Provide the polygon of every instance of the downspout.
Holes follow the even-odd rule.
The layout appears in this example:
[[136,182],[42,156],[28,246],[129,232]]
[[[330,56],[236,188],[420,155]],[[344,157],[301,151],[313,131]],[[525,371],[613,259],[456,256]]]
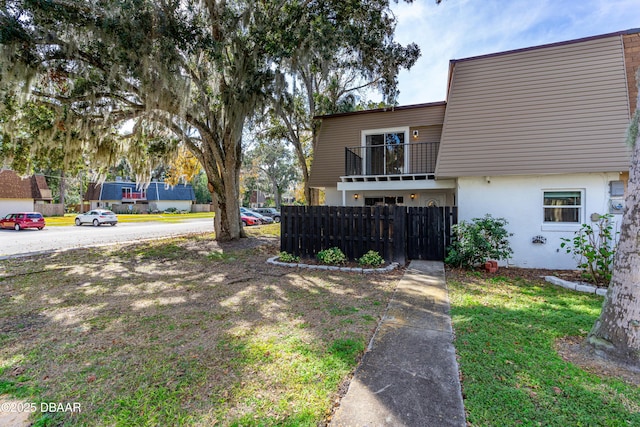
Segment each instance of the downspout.
[[343,207],[346,206],[346,190],[342,190],[342,205]]

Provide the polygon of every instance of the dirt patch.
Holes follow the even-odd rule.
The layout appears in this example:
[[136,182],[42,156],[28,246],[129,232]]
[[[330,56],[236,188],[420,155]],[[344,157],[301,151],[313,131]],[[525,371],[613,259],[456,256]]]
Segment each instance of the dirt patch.
[[634,385],[640,386],[640,368],[631,366],[601,357],[589,346],[584,344],[584,337],[564,337],[556,341],[556,350],[563,359],[574,364],[591,373],[602,377],[617,378]]
[[[585,281],[580,271],[576,270],[563,270],[541,269],[532,269],[513,267],[500,267],[496,273],[488,273],[483,269],[479,269],[476,271],[484,277],[488,278],[496,276],[501,276],[516,279],[522,279],[536,283],[540,283],[545,282],[544,276],[554,276],[568,281],[577,282],[583,282]],[[467,270],[447,267],[447,272],[458,276],[462,275],[463,277],[467,272]]]
[[26,427],[31,425],[29,418],[34,409],[33,404],[19,400],[13,399],[0,395],[0,426],[13,427]]

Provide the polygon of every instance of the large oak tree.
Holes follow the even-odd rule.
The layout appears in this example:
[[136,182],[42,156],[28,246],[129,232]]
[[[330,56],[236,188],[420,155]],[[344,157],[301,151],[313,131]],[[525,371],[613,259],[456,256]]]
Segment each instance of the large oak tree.
[[[395,93],[395,80],[402,63],[398,58],[417,55],[417,46],[402,47],[393,41],[394,19],[387,0],[335,0],[327,1],[297,0],[158,0],[5,0],[0,3],[0,112],[10,110],[11,119],[2,123],[2,152],[15,154],[25,149],[11,149],[28,139],[28,147],[58,146],[63,139],[64,145],[91,156],[94,165],[109,165],[126,155],[140,181],[149,178],[152,168],[175,153],[178,144],[185,144],[204,167],[216,214],[214,224],[217,238],[225,241],[242,236],[239,214],[239,174],[242,157],[242,133],[246,121],[269,100],[278,99],[287,86],[285,75],[295,63],[326,67],[333,59],[326,47],[339,46],[341,60],[373,73],[384,68],[379,85],[389,94]],[[38,134],[17,133],[22,116],[19,111],[27,102],[45,106],[55,112],[55,120]],[[346,41],[340,40],[346,30],[350,36]]]

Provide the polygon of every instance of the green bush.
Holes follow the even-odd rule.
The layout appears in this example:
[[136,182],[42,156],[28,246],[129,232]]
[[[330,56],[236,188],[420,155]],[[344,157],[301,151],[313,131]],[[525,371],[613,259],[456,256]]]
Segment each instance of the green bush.
[[381,266],[384,262],[384,260],[377,251],[370,250],[357,260],[358,264],[363,267],[377,267]]
[[289,253],[285,251],[281,251],[278,257],[279,261],[290,263],[297,263],[300,261],[300,257]]
[[600,215],[598,222],[593,226],[586,224],[582,224],[580,230],[576,231],[573,239],[561,238],[562,242],[560,247],[566,250],[566,253],[572,253],[578,262],[577,267],[582,270],[583,277],[590,282],[602,286],[608,286],[612,275],[612,266],[615,253],[615,233],[613,231],[612,214]]
[[513,252],[510,247],[508,239],[512,234],[506,231],[505,226],[509,223],[503,218],[493,218],[489,213],[482,218],[473,218],[471,222],[463,221],[452,227],[454,238],[453,242],[447,249],[446,263],[458,267],[470,268],[482,265],[489,259],[500,260],[509,260]]
[[321,263],[331,265],[340,265],[344,264],[347,260],[346,256],[339,247],[333,247],[319,252],[318,251],[317,258]]

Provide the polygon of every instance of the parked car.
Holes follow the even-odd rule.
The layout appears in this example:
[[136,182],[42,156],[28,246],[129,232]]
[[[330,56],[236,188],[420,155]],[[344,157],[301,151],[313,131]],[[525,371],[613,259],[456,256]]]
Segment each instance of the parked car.
[[243,214],[241,211],[241,214],[252,217],[257,218],[261,221],[262,224],[270,224],[274,222],[272,218],[264,216],[252,210],[246,210]]
[[241,213],[241,219],[244,226],[258,225],[262,224],[261,220],[255,217],[250,216],[246,215],[243,213]]
[[96,209],[90,211],[86,213],[77,215],[75,219],[75,224],[78,226],[85,224],[91,224],[94,226],[99,226],[103,224],[109,224],[113,226],[117,224],[118,220],[116,214],[111,211],[102,209]]
[[10,213],[0,220],[0,228],[14,229],[17,231],[28,228],[36,228],[41,231],[45,226],[45,220],[42,214],[38,212],[21,212],[19,213]]
[[281,219],[281,214],[279,211],[274,208],[256,208],[252,210],[264,216],[272,218],[274,222],[279,223]]

